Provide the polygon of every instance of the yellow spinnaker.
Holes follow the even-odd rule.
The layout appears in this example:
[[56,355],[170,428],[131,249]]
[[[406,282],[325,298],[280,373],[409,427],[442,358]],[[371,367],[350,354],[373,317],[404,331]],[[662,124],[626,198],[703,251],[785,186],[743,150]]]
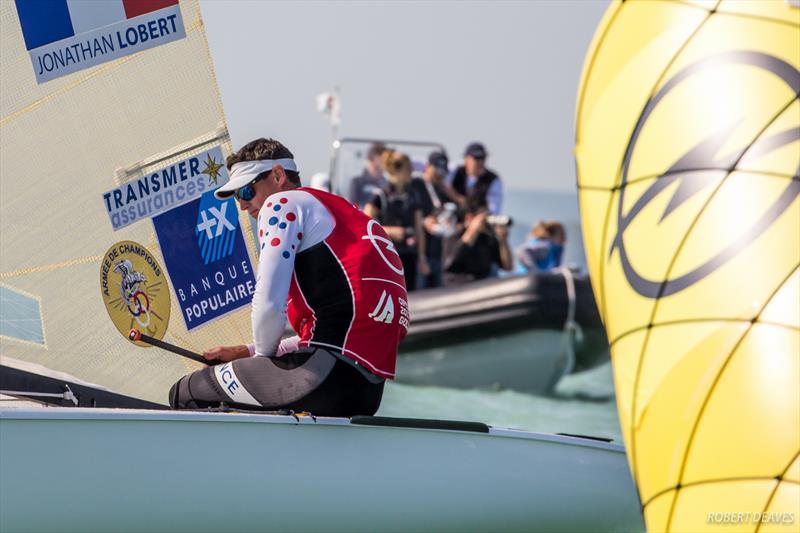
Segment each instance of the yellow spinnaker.
[[800,185],[800,9],[794,0],[615,1],[606,12],[587,55],[576,109],[576,152],[584,241],[596,294],[611,345],[620,421],[649,531],[799,531],[800,525]]

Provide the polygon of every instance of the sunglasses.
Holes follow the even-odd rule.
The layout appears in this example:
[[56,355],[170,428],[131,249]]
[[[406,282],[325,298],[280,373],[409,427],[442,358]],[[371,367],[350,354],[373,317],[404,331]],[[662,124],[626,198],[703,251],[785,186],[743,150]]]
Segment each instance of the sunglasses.
[[252,186],[260,180],[268,177],[272,170],[265,172],[258,176],[248,184],[238,189],[234,194],[236,198],[242,201],[251,201],[255,197],[256,193],[255,188]]

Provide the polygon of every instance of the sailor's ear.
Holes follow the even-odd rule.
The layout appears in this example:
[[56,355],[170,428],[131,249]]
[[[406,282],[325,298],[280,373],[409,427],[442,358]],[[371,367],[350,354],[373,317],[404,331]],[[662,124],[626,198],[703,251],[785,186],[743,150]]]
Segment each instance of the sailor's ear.
[[273,166],[272,172],[273,176],[278,183],[285,181],[287,177],[284,169],[281,165],[277,164]]

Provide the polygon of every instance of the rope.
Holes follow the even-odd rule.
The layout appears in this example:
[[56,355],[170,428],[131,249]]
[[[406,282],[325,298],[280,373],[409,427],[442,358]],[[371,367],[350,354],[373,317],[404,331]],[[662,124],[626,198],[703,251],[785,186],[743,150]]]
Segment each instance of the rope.
[[78,399],[71,390],[68,385],[65,385],[66,391],[62,393],[45,393],[21,391],[14,391],[0,390],[0,394],[9,396],[22,397],[32,396],[33,397],[48,397],[59,398],[70,401],[76,406],[79,405]]
[[567,291],[568,303],[567,317],[564,323],[562,341],[563,348],[566,360],[563,372],[561,378],[571,373],[574,370],[576,361],[575,348],[576,344],[583,342],[583,334],[581,326],[575,321],[575,317],[577,305],[574,278],[570,269],[566,267],[561,267],[556,270],[563,275]]

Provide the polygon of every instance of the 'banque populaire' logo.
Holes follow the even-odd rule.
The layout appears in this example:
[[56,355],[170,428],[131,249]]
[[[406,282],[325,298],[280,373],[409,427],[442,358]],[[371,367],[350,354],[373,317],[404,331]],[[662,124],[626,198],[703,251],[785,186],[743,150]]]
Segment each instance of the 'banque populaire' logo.
[[[122,241],[111,246],[105,254],[101,266],[101,293],[107,312],[118,331],[127,338],[129,332],[133,327],[152,337],[161,339],[166,331],[170,315],[170,293],[163,270],[153,255],[144,246],[132,241]],[[137,345],[147,347],[147,343],[136,342]]]
[[[775,76],[787,85],[796,95],[800,93],[800,72],[791,65],[774,56],[759,52],[735,51],[720,54],[695,62],[675,74],[646,104],[637,123],[625,152],[616,214],[617,232],[609,250],[609,259],[618,252],[624,274],[629,284],[638,294],[652,299],[674,294],[688,288],[711,274],[739,254],[762,234],[789,208],[800,193],[800,156],[793,179],[787,179],[785,188],[744,234],[731,235],[723,247],[700,259],[695,268],[664,280],[650,279],[638,269],[625,244],[625,235],[642,213],[656,202],[665,190],[673,190],[672,196],[662,209],[659,224],[697,194],[717,186],[731,173],[739,169],[743,162],[765,156],[800,139],[800,128],[795,125],[769,135],[761,135],[769,124],[748,144],[731,149],[726,143],[741,120],[739,108],[730,109],[731,121],[720,129],[708,135],[690,149],[675,159],[674,163],[635,199],[629,198],[629,171],[643,130],[656,109],[674,91],[698,73],[719,69],[722,76],[730,75],[732,67],[740,66],[755,67],[765,76]],[[730,76],[731,91],[737,85],[735,76]]]

